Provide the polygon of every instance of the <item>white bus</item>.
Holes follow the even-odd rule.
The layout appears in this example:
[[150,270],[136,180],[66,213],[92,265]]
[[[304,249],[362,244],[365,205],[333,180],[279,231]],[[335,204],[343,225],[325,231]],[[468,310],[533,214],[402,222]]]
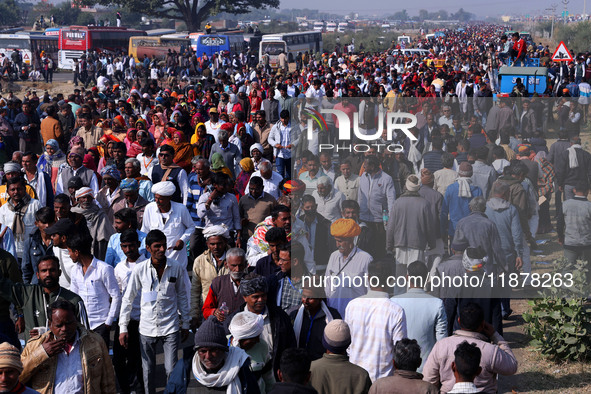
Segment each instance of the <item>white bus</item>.
[[259,49],[259,61],[262,62],[265,53],[269,53],[269,63],[272,68],[276,68],[279,54],[283,51],[287,54],[288,62],[294,62],[298,52],[304,53],[305,52],[314,53],[323,51],[322,38],[322,33],[317,31],[308,31],[306,32],[280,33],[276,34],[263,35]]
[[326,26],[326,32],[335,32],[337,28],[337,24],[336,23],[331,21],[332,22],[328,22]]
[[316,21],[313,26],[313,30],[319,32],[323,32],[324,30],[324,22],[322,21]]
[[24,65],[35,65],[35,59],[39,59],[41,51],[45,51],[50,55],[54,61],[58,61],[58,37],[54,35],[45,35],[41,33],[36,33],[20,32],[17,34],[0,34],[0,54],[3,54],[10,59],[12,54],[15,50],[20,50]]

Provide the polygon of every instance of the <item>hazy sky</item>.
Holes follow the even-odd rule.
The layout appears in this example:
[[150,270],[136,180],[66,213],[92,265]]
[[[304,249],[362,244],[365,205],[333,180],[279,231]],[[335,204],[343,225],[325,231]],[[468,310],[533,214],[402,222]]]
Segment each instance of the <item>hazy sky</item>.
[[[515,13],[532,14],[546,14],[545,9],[554,4],[558,4],[557,11],[558,16],[563,9],[562,1],[554,0],[523,0],[519,1],[511,0],[448,0],[444,1],[438,0],[394,1],[388,0],[281,0],[281,9],[300,8],[317,9],[321,11],[347,14],[351,12],[357,12],[361,14],[390,15],[405,8],[411,16],[417,15],[420,9],[426,9],[432,11],[444,9],[451,13],[455,12],[460,8],[482,17],[487,16],[495,16]],[[568,9],[570,14],[582,13],[584,0],[569,0]],[[587,13],[591,13],[591,0],[588,0]]]

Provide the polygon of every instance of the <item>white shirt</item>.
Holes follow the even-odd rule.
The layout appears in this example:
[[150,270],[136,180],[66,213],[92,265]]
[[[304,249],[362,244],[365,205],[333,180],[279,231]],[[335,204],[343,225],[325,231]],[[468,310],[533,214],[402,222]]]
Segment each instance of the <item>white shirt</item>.
[[54,390],[54,394],[73,394],[84,393],[84,377],[80,352],[81,341],[80,338],[79,333],[76,333],[76,337],[69,354],[63,349],[57,356],[57,364],[55,373]]
[[81,263],[76,263],[71,273],[71,281],[70,290],[80,296],[84,302],[88,315],[90,326],[93,330],[102,324],[111,326],[117,318],[121,301],[121,295],[117,281],[115,276],[113,267],[94,257],[85,274]]
[[104,76],[103,77],[102,75],[97,78],[97,86],[99,90],[101,92],[105,90],[107,86],[108,79]]
[[166,336],[179,331],[179,324],[182,329],[189,329],[189,301],[187,285],[189,281],[186,265],[171,259],[167,259],[165,268],[161,279],[159,281],[156,269],[152,266],[151,258],[137,263],[130,276],[126,291],[123,297],[119,322],[121,333],[126,333],[132,309],[132,301],[137,295],[141,295],[141,317],[139,327],[139,331],[141,335],[152,337]]
[[[368,289],[364,286],[356,287],[352,285],[360,280],[355,277],[363,277],[368,271],[368,266],[373,260],[372,256],[355,246],[346,259],[340,251],[334,251],[330,256],[326,270],[326,275],[330,279],[327,282],[325,291],[328,299],[327,305],[338,310],[342,317],[345,315],[345,310],[349,302],[355,298],[366,294]],[[341,278],[342,285],[338,287],[333,287],[330,278],[332,275]]]
[[224,121],[220,120],[219,119],[217,123],[212,123],[212,121],[210,120],[206,122],[205,121],[205,125],[207,134],[211,134],[215,139],[216,143],[220,143],[219,142],[218,136],[221,125],[225,123]]
[[[150,230],[159,229],[166,235],[168,249],[166,255],[169,258],[177,261],[186,267],[188,259],[187,257],[186,246],[195,227],[194,223],[187,208],[182,204],[171,201],[171,207],[170,211],[163,215],[158,208],[155,202],[150,203],[145,207],[141,231],[147,234]],[[172,249],[178,240],[182,240],[185,245],[181,250],[176,251]]]
[[[132,263],[125,259],[121,260],[114,268],[114,272],[121,294],[125,294],[125,291],[129,282],[129,279],[134,268],[137,264],[137,262],[142,261],[148,258],[145,253],[141,254],[137,261]],[[140,319],[141,298],[136,296],[132,303],[131,318],[136,321],[139,321]]]
[[341,211],[341,204],[345,199],[344,194],[339,191],[332,188],[328,195],[324,197],[320,196],[317,189],[312,194],[317,204],[317,212],[332,223],[338,219],[342,218]]
[[[261,176],[260,171],[256,171],[252,174],[250,180],[253,177],[260,177],[263,181],[264,191],[271,195],[277,200],[281,195],[281,191],[279,189],[279,185],[283,179],[281,175],[274,171],[272,173],[271,179],[266,179]],[[250,179],[246,186],[245,190],[249,190]]]
[[367,370],[373,383],[380,378],[393,375],[393,356],[395,344],[400,340],[407,337],[406,321],[404,310],[397,304],[388,298],[388,294],[383,292],[370,291],[366,295],[351,301],[347,307],[344,316],[345,322],[349,325],[351,333],[351,345],[348,350],[349,361]]
[[69,290],[71,285],[71,273],[76,264],[72,260],[67,249],[62,249],[56,246],[52,247],[54,257],[55,256],[60,260],[60,266],[61,274],[59,278],[59,282],[60,286]]
[[13,233],[14,237],[17,255],[16,257],[22,258],[25,241],[28,239],[30,234],[36,229],[35,222],[35,214],[41,207],[39,201],[31,198],[31,199],[25,211],[23,218],[24,226],[25,226],[24,233],[21,238],[14,234],[14,225],[15,212],[9,209],[9,201],[0,207],[0,222],[9,226]]
[[136,158],[140,161],[140,169],[141,167],[140,173],[145,176],[150,176],[147,174],[151,173],[151,171],[154,166],[159,164],[159,161],[157,156],[155,156],[151,158],[146,158],[143,153],[142,153],[136,156]]

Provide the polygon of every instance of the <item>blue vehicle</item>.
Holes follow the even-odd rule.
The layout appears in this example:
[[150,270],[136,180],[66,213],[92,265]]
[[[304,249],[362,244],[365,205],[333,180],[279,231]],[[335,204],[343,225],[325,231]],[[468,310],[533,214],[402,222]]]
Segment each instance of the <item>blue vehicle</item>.
[[502,66],[499,71],[500,87],[500,93],[505,94],[510,94],[517,83],[517,78],[520,78],[529,96],[533,95],[535,92],[539,95],[544,94],[547,88],[548,70],[546,67],[518,67]]
[[198,57],[202,56],[204,52],[209,57],[217,53],[228,52],[232,55],[240,53],[245,49],[245,45],[244,36],[241,34],[231,34],[226,35],[220,34],[207,34],[195,35],[191,34],[190,37],[192,49],[193,49]]

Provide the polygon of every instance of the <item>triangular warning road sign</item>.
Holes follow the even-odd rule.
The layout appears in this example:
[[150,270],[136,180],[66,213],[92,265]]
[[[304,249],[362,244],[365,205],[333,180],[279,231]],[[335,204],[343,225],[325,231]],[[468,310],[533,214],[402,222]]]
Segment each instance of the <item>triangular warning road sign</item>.
[[572,55],[571,54],[562,40],[556,49],[552,57],[552,61],[572,61],[573,59]]

